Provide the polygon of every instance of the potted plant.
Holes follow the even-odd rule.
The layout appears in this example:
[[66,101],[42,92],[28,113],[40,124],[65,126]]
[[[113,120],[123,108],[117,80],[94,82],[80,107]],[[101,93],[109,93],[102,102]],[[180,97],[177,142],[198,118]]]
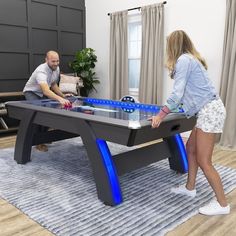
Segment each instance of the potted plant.
[[85,48],[80,51],[76,52],[75,59],[74,61],[69,63],[69,67],[83,80],[83,85],[85,86],[80,89],[80,91],[81,95],[87,97],[92,90],[93,90],[97,91],[95,87],[95,84],[99,84],[101,82],[95,77],[95,73],[93,70],[95,67],[95,62],[97,62],[97,57],[94,52],[95,52],[95,50],[91,48]]

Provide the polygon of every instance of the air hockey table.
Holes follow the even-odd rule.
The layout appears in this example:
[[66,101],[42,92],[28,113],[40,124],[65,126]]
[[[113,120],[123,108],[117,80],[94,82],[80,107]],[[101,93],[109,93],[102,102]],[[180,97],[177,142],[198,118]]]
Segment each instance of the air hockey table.
[[[80,136],[86,149],[89,160],[92,168],[97,191],[98,198],[107,205],[114,206],[120,204],[123,200],[122,193],[119,182],[119,176],[131,171],[148,165],[168,157],[170,168],[178,172],[185,173],[188,168],[187,158],[184,145],[179,134],[183,132],[191,130],[194,126],[196,121],[196,117],[188,118],[180,111],[168,114],[158,128],[153,129],[148,118],[156,114],[160,110],[160,106],[147,104],[126,102],[102,99],[74,97],[69,97],[72,107],[63,107],[56,101],[49,99],[33,101],[18,101],[8,102],[6,105],[9,117],[20,120],[20,124],[17,136],[14,155],[15,161],[19,164],[25,164],[31,160],[31,149],[34,145]],[[135,149],[119,154],[112,156],[106,141],[108,141],[131,147],[132,146],[139,145]],[[49,130],[43,132],[38,128],[41,126],[50,127]],[[161,142],[150,142],[159,139]]]

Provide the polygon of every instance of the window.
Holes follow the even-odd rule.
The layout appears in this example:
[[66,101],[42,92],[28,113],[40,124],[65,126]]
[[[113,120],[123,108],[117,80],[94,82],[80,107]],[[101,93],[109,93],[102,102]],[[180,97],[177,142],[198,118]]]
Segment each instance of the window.
[[140,72],[141,52],[142,35],[141,24],[141,15],[139,14],[134,14],[136,15],[131,15],[129,16],[128,29],[128,60],[129,80],[129,94],[133,96],[138,100],[139,84]]

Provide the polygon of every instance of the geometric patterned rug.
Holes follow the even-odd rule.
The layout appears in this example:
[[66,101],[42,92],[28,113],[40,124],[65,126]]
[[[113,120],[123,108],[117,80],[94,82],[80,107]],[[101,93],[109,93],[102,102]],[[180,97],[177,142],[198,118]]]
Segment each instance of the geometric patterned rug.
[[[98,200],[94,182],[86,152],[80,138],[80,137],[53,143],[49,146],[49,151],[45,153],[32,149],[32,161],[24,165],[19,165],[13,160],[14,148],[1,149],[0,156],[0,197],[11,203],[31,218],[56,235],[61,236],[127,236],[131,235],[140,236],[163,235],[199,212],[198,208],[211,200],[214,196],[212,190],[200,170],[197,178],[197,196],[193,199],[171,194],[170,187],[185,183],[187,175],[181,175],[169,169],[168,160],[163,160],[119,177],[123,196],[124,202],[116,207],[108,207]],[[236,188],[236,170],[218,165],[216,168],[221,176],[226,194]],[[117,154],[129,148],[108,142],[112,154]]]

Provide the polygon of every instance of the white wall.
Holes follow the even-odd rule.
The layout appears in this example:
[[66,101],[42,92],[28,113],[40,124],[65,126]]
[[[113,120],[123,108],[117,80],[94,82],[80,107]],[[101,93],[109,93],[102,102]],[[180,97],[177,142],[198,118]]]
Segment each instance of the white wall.
[[[185,30],[191,38],[197,49],[207,61],[209,68],[209,74],[218,91],[220,84],[220,78],[222,57],[224,30],[225,12],[226,6],[226,0],[167,0],[167,4],[165,6],[165,35],[167,35],[174,30],[179,29]],[[94,48],[98,57],[98,61],[96,65],[96,71],[101,83],[98,89],[98,93],[91,94],[92,96],[102,98],[109,98],[109,92],[108,68],[109,62],[109,17],[106,13],[124,10],[130,8],[157,3],[157,1],[151,0],[101,0],[97,1],[91,0],[85,0],[86,8],[86,46],[89,47]],[[172,88],[172,81],[167,78],[167,72],[164,77],[164,99],[166,99]]]

